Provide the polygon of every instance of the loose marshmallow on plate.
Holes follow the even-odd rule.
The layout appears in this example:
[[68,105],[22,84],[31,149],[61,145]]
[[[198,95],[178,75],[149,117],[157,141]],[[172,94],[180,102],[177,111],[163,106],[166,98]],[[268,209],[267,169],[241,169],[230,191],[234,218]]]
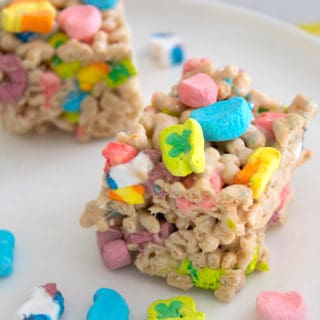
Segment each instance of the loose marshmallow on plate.
[[303,297],[300,293],[296,292],[282,292],[271,291],[267,292],[261,292],[257,298],[256,303],[256,309],[259,319],[260,320],[302,320],[306,319],[306,309]]
[[11,275],[13,271],[14,247],[15,245],[15,240],[14,236],[10,231],[6,230],[0,230],[0,277],[6,277]]
[[189,296],[178,296],[173,298],[165,300],[159,300],[155,301],[149,306],[148,311],[148,320],[156,320],[161,319],[166,320],[164,319],[171,320],[179,319],[190,320],[206,320],[205,313],[196,311],[195,301]]
[[21,306],[17,311],[18,319],[25,320],[41,319],[50,320],[59,320],[64,312],[64,299],[60,291],[58,291],[55,283],[48,283],[48,284],[34,288],[31,295],[30,299]]
[[151,55],[158,61],[161,66],[167,67],[181,64],[184,60],[185,56],[182,40],[177,36],[172,33],[154,33],[150,36],[149,43],[149,51]]
[[101,288],[96,291],[94,298],[94,302],[88,312],[87,316],[87,320],[128,320],[129,314],[129,309],[127,304],[123,297],[119,293],[112,289],[106,288]]

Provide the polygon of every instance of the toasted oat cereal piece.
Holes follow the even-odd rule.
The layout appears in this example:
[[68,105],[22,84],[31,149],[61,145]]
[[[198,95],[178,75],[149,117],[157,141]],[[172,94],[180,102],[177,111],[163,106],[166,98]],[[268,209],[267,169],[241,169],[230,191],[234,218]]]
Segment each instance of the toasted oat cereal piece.
[[[107,245],[108,257],[116,257],[119,252],[119,260],[109,265],[111,269],[125,265],[129,260],[127,255],[128,251],[136,267],[143,273],[163,277],[169,285],[184,290],[196,287],[212,291],[219,300],[227,302],[243,287],[246,277],[255,271],[268,271],[268,251],[265,244],[265,232],[269,226],[285,219],[285,210],[291,194],[290,181],[292,172],[311,152],[301,151],[305,129],[315,113],[316,105],[299,95],[288,108],[251,88],[251,81],[248,75],[232,64],[216,71],[210,59],[190,59],[186,62],[181,80],[168,95],[157,92],[153,95],[151,105],[145,109],[139,123],[131,133],[118,133],[116,142],[110,142],[104,150],[107,161],[104,171],[102,188],[97,200],[89,202],[80,222],[85,228],[95,224],[99,232],[99,238],[111,239]],[[178,89],[181,83],[190,85],[187,78],[191,78],[191,86],[196,94],[196,102],[179,98]],[[216,83],[218,87],[217,103],[212,101]],[[112,253],[113,242],[121,245],[121,249]],[[139,166],[131,166],[138,160],[143,155],[144,160]],[[198,74],[206,75],[204,84]],[[114,148],[120,151],[115,154],[111,152]],[[193,82],[200,78],[200,84]],[[116,238],[111,237],[116,230]],[[205,100],[209,105],[202,105]]]
[[33,131],[44,133],[52,126],[61,130],[74,133],[81,142],[94,138],[104,138],[130,128],[136,123],[142,111],[143,106],[136,69],[132,59],[132,50],[129,30],[125,19],[123,2],[118,0],[108,1],[95,1],[65,0],[53,1],[41,0],[34,2],[13,0],[0,3],[0,18],[2,25],[0,29],[0,120],[5,128],[13,133],[24,134]]

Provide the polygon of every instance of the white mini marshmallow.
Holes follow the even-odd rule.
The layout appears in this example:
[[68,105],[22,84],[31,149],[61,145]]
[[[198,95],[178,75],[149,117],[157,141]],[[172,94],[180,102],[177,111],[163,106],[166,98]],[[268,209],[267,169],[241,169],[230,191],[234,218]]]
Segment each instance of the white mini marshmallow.
[[31,315],[38,315],[43,314],[51,317],[52,320],[58,320],[59,318],[60,307],[46,291],[43,287],[37,287],[33,289],[31,294],[30,299],[26,302],[19,308],[17,312],[18,318],[22,320]]
[[165,67],[180,64],[184,61],[184,53],[182,41],[179,37],[171,33],[155,33],[150,36],[149,43],[149,50],[150,54],[153,58],[159,62],[159,64]]
[[142,152],[140,152],[137,156],[127,163],[111,167],[109,171],[109,176],[114,182],[117,186],[117,188],[121,188],[140,184],[148,179],[148,175],[152,170],[154,166],[153,162],[150,160],[149,156]]

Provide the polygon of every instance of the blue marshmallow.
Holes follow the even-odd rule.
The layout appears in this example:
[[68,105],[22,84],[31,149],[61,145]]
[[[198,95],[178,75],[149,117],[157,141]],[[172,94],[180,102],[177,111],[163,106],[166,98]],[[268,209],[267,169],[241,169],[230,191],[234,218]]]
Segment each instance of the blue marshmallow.
[[171,64],[174,65],[181,64],[184,60],[184,50],[182,46],[180,45],[176,45],[176,46],[172,48],[171,53]]
[[85,0],[84,3],[88,5],[92,5],[96,7],[101,10],[108,10],[113,8],[118,4],[119,0]]
[[10,231],[6,230],[0,230],[0,277],[6,277],[11,275],[13,271],[14,254],[15,240],[14,236]]
[[63,107],[64,111],[71,112],[80,112],[81,107],[81,103],[88,95],[88,93],[80,91],[79,88],[75,88],[75,90],[70,92],[66,99],[66,100],[63,105]]
[[151,56],[156,60],[163,66],[166,67],[178,65],[182,63],[185,59],[185,54],[184,47],[180,38],[172,33],[153,33],[149,39],[149,51]]
[[33,289],[29,299],[17,310],[17,318],[21,320],[60,320],[64,311],[64,299],[60,291],[59,292],[55,283],[47,283],[46,285],[40,286]]
[[20,40],[25,43],[30,41],[34,39],[37,35],[36,33],[32,32],[24,32],[20,33],[16,33],[16,37]]
[[205,141],[225,141],[237,138],[247,131],[253,118],[251,105],[242,97],[234,97],[227,100],[220,101],[206,107],[197,109],[191,112],[190,117],[198,121],[202,128],[204,135]]
[[128,306],[126,302],[121,295],[114,290],[105,288],[101,288],[96,291],[94,298],[94,302],[88,312],[87,316],[87,320],[128,320],[129,314],[129,310]]

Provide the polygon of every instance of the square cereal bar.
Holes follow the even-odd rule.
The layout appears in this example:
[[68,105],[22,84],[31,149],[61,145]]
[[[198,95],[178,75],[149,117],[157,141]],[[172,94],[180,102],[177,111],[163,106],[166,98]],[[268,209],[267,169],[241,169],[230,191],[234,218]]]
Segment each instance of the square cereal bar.
[[211,290],[219,300],[228,301],[243,287],[246,276],[256,270],[266,272],[268,254],[264,239],[266,230],[269,226],[285,219],[285,208],[291,194],[290,181],[293,170],[311,156],[311,152],[303,148],[303,138],[307,125],[316,113],[316,105],[299,94],[288,107],[252,88],[249,75],[234,65],[228,65],[221,69],[215,69],[211,61],[205,58],[188,60],[184,66],[181,81],[167,94],[157,92],[153,95],[151,105],[146,108],[139,122],[129,134],[118,132],[117,140],[108,144],[103,151],[106,161],[101,192],[97,199],[88,203],[80,221],[85,228],[96,224],[99,250],[107,267],[113,270],[133,262],[141,272],[165,278],[169,285],[186,290],[194,286]]
[[15,0],[1,2],[0,51],[0,118],[5,128],[14,133],[24,134],[34,130],[41,133],[47,131],[49,127],[55,127],[68,132],[75,132],[79,140],[84,141],[94,138],[105,138],[130,127],[136,122],[141,114],[143,106],[136,69],[132,60],[132,49],[130,41],[130,35],[124,14],[124,7],[122,1],[116,0],[109,1],[89,0],[78,1],[74,0]]

